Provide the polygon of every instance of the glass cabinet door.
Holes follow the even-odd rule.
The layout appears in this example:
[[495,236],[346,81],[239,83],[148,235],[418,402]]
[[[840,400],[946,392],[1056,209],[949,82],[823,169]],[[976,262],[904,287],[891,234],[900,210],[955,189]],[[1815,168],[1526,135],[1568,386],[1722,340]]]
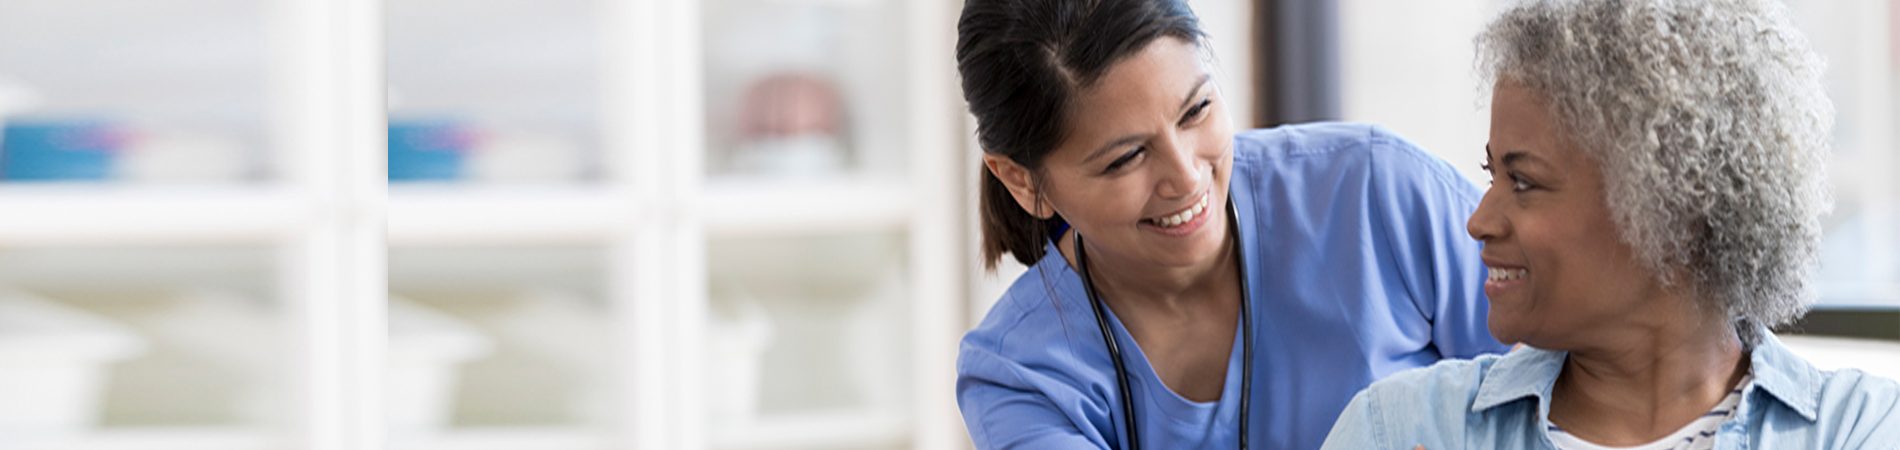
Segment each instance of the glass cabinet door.
[[0,151],[0,182],[80,181],[185,184],[253,182],[278,178],[270,123],[268,2],[253,0],[172,0],[129,2],[102,0],[23,0],[0,3]]
[[593,0],[536,1],[532,0],[388,0],[389,175],[392,182],[575,183],[599,179],[600,54],[599,5]]
[[710,176],[785,179],[863,176],[900,178],[905,170],[910,96],[916,94],[907,90],[905,2],[886,0],[796,0],[708,0],[701,3],[707,151],[706,166]]
[[0,404],[0,442],[9,448],[274,448],[289,443],[282,432],[292,415],[295,384],[287,381],[299,361],[274,268],[279,267],[274,249],[255,246],[168,246],[131,247],[79,246],[0,249],[0,322],[9,323],[0,334],[0,377],[8,387]]

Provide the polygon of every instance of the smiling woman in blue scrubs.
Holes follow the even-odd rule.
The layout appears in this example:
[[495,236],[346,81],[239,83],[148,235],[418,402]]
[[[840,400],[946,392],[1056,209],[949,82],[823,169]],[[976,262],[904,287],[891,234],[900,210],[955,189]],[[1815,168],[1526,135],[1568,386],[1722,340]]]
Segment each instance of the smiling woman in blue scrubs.
[[968,0],[959,24],[958,67],[983,150],[981,209],[985,258],[992,267],[1004,254],[1030,266],[961,345],[957,388],[960,407],[976,446],[985,449],[1315,449],[1354,393],[1388,374],[1450,358],[1467,358],[1508,349],[1488,335],[1479,246],[1462,229],[1482,193],[1442,161],[1379,126],[1317,123],[1234,133],[1193,12],[1180,0]]

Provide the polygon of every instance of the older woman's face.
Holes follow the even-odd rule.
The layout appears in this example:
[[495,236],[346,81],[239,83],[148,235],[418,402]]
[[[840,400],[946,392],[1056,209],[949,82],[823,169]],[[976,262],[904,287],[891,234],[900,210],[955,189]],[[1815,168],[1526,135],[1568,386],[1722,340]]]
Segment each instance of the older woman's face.
[[1232,129],[1209,71],[1195,45],[1173,38],[1161,38],[1112,67],[1093,86],[1080,92],[1073,107],[1066,141],[1045,158],[1045,199],[1102,255],[1166,266],[1188,266],[1216,257],[1226,236],[1225,206],[1231,165]]
[[1490,300],[1489,329],[1502,342],[1522,342],[1543,348],[1566,349],[1588,344],[1590,335],[1641,320],[1643,299],[1652,298],[1658,283],[1635,261],[1633,249],[1620,240],[1604,195],[1603,177],[1599,165],[1572,141],[1562,136],[1537,93],[1507,81],[1497,84],[1494,94],[1486,164],[1493,180],[1468,224],[1468,234],[1484,242],[1482,257],[1491,274],[1484,287]]

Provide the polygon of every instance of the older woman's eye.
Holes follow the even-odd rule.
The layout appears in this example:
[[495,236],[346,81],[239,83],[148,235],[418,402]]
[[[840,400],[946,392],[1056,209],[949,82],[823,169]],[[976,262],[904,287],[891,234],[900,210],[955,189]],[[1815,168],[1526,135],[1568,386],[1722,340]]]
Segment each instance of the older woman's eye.
[[1513,173],[1510,177],[1513,182],[1513,190],[1519,192],[1530,190],[1535,187],[1534,185]]

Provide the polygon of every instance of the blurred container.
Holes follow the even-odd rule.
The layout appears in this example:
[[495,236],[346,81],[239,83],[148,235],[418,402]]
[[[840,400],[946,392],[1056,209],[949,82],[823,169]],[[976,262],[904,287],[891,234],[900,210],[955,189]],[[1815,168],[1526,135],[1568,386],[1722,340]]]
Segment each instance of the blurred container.
[[492,355],[463,363],[454,408],[454,424],[465,427],[563,425],[608,426],[614,398],[607,394],[613,354],[607,344],[612,339],[599,307],[586,299],[558,289],[505,289],[462,291],[402,291],[402,296],[474,326],[494,343]]
[[17,115],[39,104],[38,94],[24,84],[5,76],[0,76],[0,143],[4,143],[4,131],[9,117]]
[[209,182],[236,181],[246,177],[252,163],[243,143],[230,135],[204,131],[135,126],[108,119],[30,118],[9,123],[0,139],[0,178],[11,181],[101,181],[110,180],[140,182]]
[[562,134],[528,129],[495,127],[457,120],[398,120],[392,121],[389,131],[389,180],[394,181],[465,181],[510,183],[529,182],[569,182],[581,179],[583,168],[582,146],[576,140]]
[[168,183],[193,182],[234,182],[250,177],[257,155],[247,150],[245,143],[231,134],[200,130],[147,128],[134,131],[126,149],[120,153],[114,175],[116,179],[133,182]]
[[427,434],[441,431],[451,424],[461,364],[487,355],[493,350],[493,342],[472,326],[447,315],[431,310],[391,295],[389,315],[389,378],[386,386],[387,412],[392,436]]
[[[759,410],[764,354],[771,346],[773,339],[773,326],[765,310],[750,297],[742,294],[735,299],[713,302],[707,339],[708,353],[708,379],[704,386],[710,414],[716,423],[745,423],[757,418]],[[743,292],[735,284],[728,288],[736,292]]]
[[110,178],[114,170],[115,155],[125,146],[129,136],[118,125],[100,120],[18,120],[8,124],[0,142],[0,179],[12,181],[46,181],[105,180]]
[[740,128],[741,142],[731,157],[734,170],[742,174],[776,176],[823,176],[837,174],[846,168],[846,152],[841,133],[845,118],[843,102],[838,90],[828,78],[817,74],[791,72],[768,75],[747,88],[740,109]]
[[390,181],[447,181],[458,180],[464,177],[466,156],[474,141],[473,130],[460,122],[444,120],[436,121],[391,121],[388,133],[388,168]]
[[286,332],[271,310],[255,298],[232,290],[201,288],[171,289],[45,291],[48,296],[126,325],[150,340],[151,352],[116,366],[106,399],[105,421],[111,426],[268,426],[282,419],[283,366],[291,360],[283,344]]
[[94,426],[100,421],[110,364],[138,355],[145,349],[146,342],[125,327],[84,312],[16,291],[0,291],[0,436],[21,436],[78,433]]

